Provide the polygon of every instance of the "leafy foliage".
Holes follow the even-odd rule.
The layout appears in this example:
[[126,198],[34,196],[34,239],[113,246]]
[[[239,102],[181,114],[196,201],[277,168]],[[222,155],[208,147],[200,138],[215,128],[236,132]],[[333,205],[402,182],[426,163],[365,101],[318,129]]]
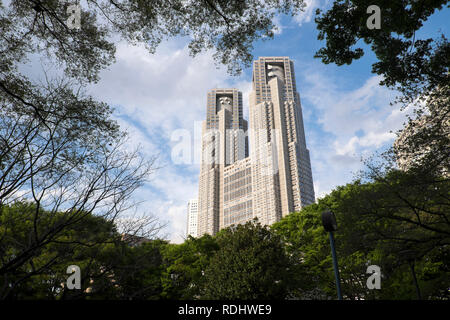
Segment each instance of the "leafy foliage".
[[280,237],[272,233],[268,228],[254,222],[249,222],[244,225],[239,225],[224,229],[217,235],[219,249],[211,260],[209,265],[205,272],[206,283],[202,297],[208,299],[282,299],[287,296],[290,278],[290,258],[286,253]]
[[[38,233],[45,232],[47,225],[52,225],[63,217],[64,213],[53,214],[42,209],[39,220],[33,224],[33,217],[36,206],[29,203],[16,203],[10,206],[3,206],[0,212],[0,233],[2,237],[0,247],[2,266],[19,256],[26,261],[10,272],[4,274],[0,281],[2,289],[2,298],[13,299],[158,299],[162,293],[161,274],[163,269],[161,249],[165,242],[157,240],[134,247],[129,246],[115,228],[113,223],[101,217],[89,214],[77,223],[64,228],[57,236],[51,239],[38,249],[30,253],[29,257],[23,258],[22,251],[29,239],[30,229],[37,228]],[[81,270],[82,290],[67,290],[65,284],[67,279],[66,268],[71,265],[78,265]]]
[[199,298],[205,283],[204,273],[208,266],[212,257],[219,248],[216,239],[207,234],[199,238],[194,238],[190,237],[183,243],[179,245],[169,244],[163,248],[164,263],[165,267],[162,277],[163,292],[161,298],[168,299],[192,299]]
[[[8,63],[2,65],[3,71],[10,70],[13,66],[12,61],[23,61],[29,52],[43,52],[60,62],[69,76],[90,81],[96,81],[100,70],[114,61],[115,46],[111,40],[115,34],[133,44],[142,43],[153,53],[162,40],[177,36],[188,36],[190,40],[189,46],[191,54],[195,55],[206,50],[213,49],[216,61],[228,65],[231,73],[240,72],[243,65],[248,66],[252,60],[251,50],[254,41],[258,39],[271,39],[274,34],[273,16],[277,13],[298,14],[304,5],[302,0],[275,0],[263,1],[259,0],[233,1],[214,0],[188,1],[177,0],[173,1],[109,0],[90,0],[81,6],[81,29],[71,29],[65,24],[68,17],[66,10],[71,1],[41,0],[31,0],[23,1],[13,0],[7,8],[2,8],[0,19],[0,32],[4,37],[0,47],[0,51]],[[22,26],[18,30],[15,26]]]
[[[293,291],[294,296],[301,298],[323,298],[336,296],[330,252],[327,236],[321,224],[321,212],[328,208],[336,214],[339,229],[335,232],[337,252],[342,282],[342,291],[346,299],[412,299],[416,298],[437,299],[448,298],[448,284],[450,279],[448,254],[449,250],[449,217],[448,186],[448,181],[441,181],[432,188],[427,184],[413,184],[416,180],[411,173],[395,171],[384,177],[384,179],[363,184],[358,181],[338,188],[315,204],[308,207],[297,213],[292,213],[273,226],[274,231],[282,236],[287,245],[287,250],[298,260],[296,276],[297,289]],[[381,290],[367,290],[366,281],[369,275],[365,274],[367,266],[372,264],[380,266],[382,275]]]
[[[449,85],[448,67],[450,63],[450,44],[443,34],[439,39],[416,39],[416,33],[436,10],[441,10],[449,2],[444,0],[428,1],[417,1],[403,0],[399,1],[379,0],[336,0],[329,11],[324,13],[318,10],[316,20],[319,33],[319,40],[326,40],[326,45],[314,55],[325,63],[336,63],[337,65],[350,64],[364,55],[364,50],[357,46],[359,40],[363,40],[366,44],[370,45],[378,60],[372,67],[372,72],[383,76],[381,84],[400,90],[404,95],[405,101],[412,102],[419,96],[434,89],[438,85]],[[368,29],[365,22],[369,16],[366,11],[370,5],[377,5],[381,10],[381,29]]]

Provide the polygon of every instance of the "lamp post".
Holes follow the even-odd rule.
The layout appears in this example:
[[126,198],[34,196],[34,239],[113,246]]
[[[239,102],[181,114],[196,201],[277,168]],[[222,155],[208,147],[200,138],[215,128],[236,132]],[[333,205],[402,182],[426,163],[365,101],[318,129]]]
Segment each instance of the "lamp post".
[[340,279],[338,265],[337,257],[335,249],[334,238],[333,232],[337,230],[337,224],[335,216],[333,212],[329,211],[323,211],[322,214],[322,223],[326,231],[329,232],[330,243],[333,263],[335,278],[338,297],[339,300],[342,300],[342,296],[340,284]]

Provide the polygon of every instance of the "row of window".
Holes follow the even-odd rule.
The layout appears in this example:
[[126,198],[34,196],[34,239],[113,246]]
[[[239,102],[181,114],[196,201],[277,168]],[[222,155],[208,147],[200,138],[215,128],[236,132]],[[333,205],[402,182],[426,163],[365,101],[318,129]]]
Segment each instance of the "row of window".
[[252,192],[252,188],[250,184],[249,186],[245,187],[230,193],[224,195],[224,201],[231,201],[236,199],[247,195]]
[[247,209],[251,209],[252,207],[252,200],[248,200],[248,201],[240,203],[229,208],[225,208],[224,211],[224,216],[226,217],[230,215],[232,215],[238,212],[243,211]]
[[246,175],[246,177],[241,178],[243,179],[238,179],[238,180],[232,183],[225,183],[224,192],[226,193],[237,189],[251,183],[251,177],[250,175]]
[[224,183],[227,184],[233,182],[233,181],[244,177],[251,174],[251,168],[246,168],[246,169],[238,171],[233,174],[229,176],[224,178]]
[[246,221],[252,218],[253,213],[251,211],[249,212],[240,214],[232,217],[226,218],[224,218],[224,223],[225,225],[229,225],[239,223],[245,221]]

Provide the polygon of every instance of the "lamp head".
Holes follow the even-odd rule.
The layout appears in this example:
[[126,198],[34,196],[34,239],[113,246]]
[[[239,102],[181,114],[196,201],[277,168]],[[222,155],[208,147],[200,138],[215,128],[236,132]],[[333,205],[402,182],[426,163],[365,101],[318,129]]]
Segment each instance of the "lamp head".
[[332,232],[337,230],[337,225],[336,218],[333,212],[332,212],[328,210],[323,212],[322,213],[322,223],[324,227],[327,232]]

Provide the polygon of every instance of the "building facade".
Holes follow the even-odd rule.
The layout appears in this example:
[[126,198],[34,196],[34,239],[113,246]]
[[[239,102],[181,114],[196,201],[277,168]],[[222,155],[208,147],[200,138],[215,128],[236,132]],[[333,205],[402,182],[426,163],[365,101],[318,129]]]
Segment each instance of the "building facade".
[[306,146],[300,99],[296,86],[293,63],[288,57],[261,57],[253,63],[253,87],[250,96],[249,112],[250,120],[249,127],[243,118],[242,101],[242,93],[235,89],[213,89],[208,93],[207,116],[202,129],[202,156],[199,183],[199,209],[198,232],[199,236],[206,233],[213,235],[223,228],[257,218],[263,225],[270,225],[290,213],[296,211],[315,201],[309,152]]
[[429,165],[431,158],[435,173],[441,175],[446,178],[450,178],[450,160],[445,150],[449,148],[450,134],[450,114],[447,109],[438,104],[429,106],[429,114],[426,114],[408,123],[401,131],[393,145],[393,149],[395,153],[397,164],[400,170],[406,171],[416,166],[421,166],[428,161]]
[[198,200],[196,199],[192,199],[188,201],[187,210],[187,236],[197,237],[198,235]]

